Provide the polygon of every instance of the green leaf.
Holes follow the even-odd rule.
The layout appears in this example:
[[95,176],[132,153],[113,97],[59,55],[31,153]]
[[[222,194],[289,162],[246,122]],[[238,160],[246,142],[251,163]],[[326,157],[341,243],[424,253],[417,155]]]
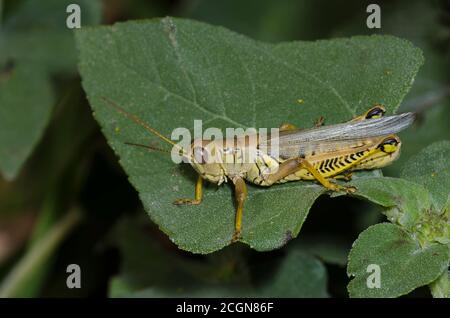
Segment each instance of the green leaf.
[[[107,106],[102,97],[113,100],[125,110],[138,116],[162,133],[168,136],[175,127],[193,127],[193,119],[203,119],[203,127],[276,127],[285,121],[309,128],[319,116],[324,115],[327,124],[345,121],[366,110],[375,103],[385,103],[389,113],[394,112],[409,88],[419,67],[423,61],[421,52],[406,41],[388,36],[358,37],[325,41],[284,43],[273,45],[255,41],[222,28],[182,19],[165,18],[150,21],[121,23],[113,26],[82,29],[75,34],[80,52],[80,70],[90,103],[109,143],[117,154],[131,182],[138,191],[147,213],[180,248],[197,253],[210,253],[229,244],[233,233],[234,207],[230,188],[206,189],[203,202],[200,206],[182,207],[173,206],[171,202],[179,197],[192,197],[195,175],[189,167],[175,167],[168,157],[125,146],[125,142],[146,143],[154,139],[144,129]],[[307,181],[266,188],[250,187],[243,222],[242,241],[259,250],[268,250],[280,247],[289,239],[297,236],[312,204],[324,191],[321,187]]]
[[[66,13],[66,7],[74,2],[70,0],[48,0],[39,2],[31,0],[27,0],[6,20],[0,31],[0,64],[11,58],[16,61],[25,61],[37,63],[41,65],[45,65],[46,69],[55,72],[67,71],[75,72],[77,55],[73,38],[73,30],[66,27],[66,20],[70,13]],[[100,1],[80,0],[75,2],[80,6],[81,13],[80,17],[82,27],[100,22],[101,12]]]
[[326,269],[321,262],[312,257],[297,251],[293,251],[281,262],[280,267],[273,277],[267,283],[257,287],[249,288],[244,288],[222,285],[202,285],[189,288],[168,289],[155,286],[134,291],[127,281],[120,277],[116,278],[112,281],[110,292],[110,297],[146,297],[150,298],[157,297],[291,297],[295,298],[314,297],[327,297],[328,295],[326,291],[327,281]]
[[422,185],[431,193],[432,198],[437,210],[440,212],[449,201],[450,197],[450,141],[443,141],[439,142],[436,142],[423,149],[421,152],[416,155],[411,157],[405,164],[401,173],[401,177],[412,181]]
[[342,266],[346,266],[347,263],[348,253],[350,249],[350,244],[346,244],[345,242],[335,238],[327,237],[317,237],[304,239],[303,237],[298,240],[294,246],[294,248],[298,248],[302,251],[314,256],[326,263],[336,265]]
[[[352,7],[351,2],[340,3],[323,0],[309,1],[299,1],[285,0],[271,1],[249,0],[244,2],[237,0],[230,0],[218,2],[203,0],[188,2],[183,14],[187,17],[213,24],[220,25],[259,40],[272,41],[283,41],[300,39],[307,40],[327,37],[330,28],[345,17],[335,14],[336,10],[346,11]],[[328,10],[323,10],[323,6],[327,6]]]
[[385,213],[390,221],[398,224],[405,228],[413,228],[417,223],[420,218],[427,210],[431,208],[431,199],[429,193],[422,186],[406,180],[396,178],[380,177],[379,178],[363,179],[355,180],[353,183],[358,189],[354,196],[361,197],[386,208]]
[[43,68],[30,63],[24,63],[15,67],[7,74],[2,74],[4,78],[0,77],[0,171],[7,180],[11,180],[18,174],[19,170],[41,137],[50,117],[50,113],[53,102],[53,98],[52,91],[48,77]]
[[[97,125],[93,118],[79,80],[64,88],[63,97],[55,108],[52,115],[52,119],[45,131],[45,136],[35,149],[32,159],[28,161],[19,176],[10,182],[0,181],[0,214],[4,217],[27,212],[27,206],[40,205],[43,199],[59,179],[67,175],[67,169],[73,168],[74,161],[79,165],[86,154],[85,147],[92,143],[93,133],[97,130]],[[70,148],[66,145],[70,139]],[[80,130],[80,122],[84,124]]]
[[432,283],[430,285],[431,292],[434,298],[450,298],[450,272],[447,270],[435,281]]
[[432,242],[448,243],[449,239],[449,229],[447,216],[439,212],[433,205],[430,193],[422,186],[407,180],[394,178],[388,178],[357,179],[353,184],[359,189],[354,195],[365,198],[386,208],[384,213],[390,221],[399,225],[404,229],[413,234],[420,244],[426,245]]
[[152,238],[145,229],[134,220],[125,219],[120,222],[114,236],[118,241],[118,245],[122,255],[121,273],[112,280],[109,291],[110,297],[326,297],[327,276],[325,267],[317,259],[297,250],[291,250],[276,263],[275,270],[269,269],[267,264],[253,264],[252,271],[264,271],[263,281],[259,282],[252,281],[245,262],[234,247],[209,255],[207,259],[194,259],[162,249]]
[[[350,253],[347,271],[349,276],[354,276],[348,287],[350,297],[396,297],[407,294],[418,287],[426,285],[437,279],[447,267],[450,254],[448,247],[442,244],[431,244],[423,248],[419,245],[413,237],[398,226],[393,224],[381,223],[370,227],[359,235]],[[373,271],[367,272],[370,264],[377,264],[380,269],[380,288],[368,288],[367,281],[372,279]]]
[[[54,99],[50,75],[57,72],[76,72],[76,52],[72,29],[66,28],[66,7],[74,1],[47,0],[43,2],[31,1],[24,1],[8,18],[0,29],[0,173],[8,180],[14,179],[25,161],[29,156],[42,135],[50,117]],[[81,8],[81,25],[86,25],[100,22],[100,2],[83,0],[78,2]]]
[[285,258],[280,265],[274,277],[264,286],[260,287],[256,293],[257,297],[309,297],[327,297],[326,287],[327,285],[327,277],[326,270],[322,263],[313,257],[296,250],[292,250]]

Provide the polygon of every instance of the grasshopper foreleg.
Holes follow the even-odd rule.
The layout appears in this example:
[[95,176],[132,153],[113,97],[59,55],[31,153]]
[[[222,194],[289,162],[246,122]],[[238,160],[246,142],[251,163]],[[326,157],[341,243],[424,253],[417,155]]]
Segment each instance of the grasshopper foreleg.
[[314,127],[319,127],[323,125],[325,120],[323,116],[320,116],[314,123]]
[[196,205],[201,204],[203,191],[202,192],[203,184],[203,179],[199,176],[196,183],[195,190],[195,198],[193,199],[184,198],[180,199],[174,201],[173,204],[178,205]]

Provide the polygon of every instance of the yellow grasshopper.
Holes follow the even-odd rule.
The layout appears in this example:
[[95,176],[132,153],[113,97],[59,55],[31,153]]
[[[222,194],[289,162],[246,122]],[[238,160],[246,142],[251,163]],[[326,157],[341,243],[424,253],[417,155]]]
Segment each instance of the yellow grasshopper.
[[[401,141],[395,134],[409,126],[414,121],[415,113],[406,113],[384,117],[385,109],[382,105],[377,105],[346,123],[324,126],[318,126],[308,129],[299,129],[291,124],[281,124],[279,135],[262,139],[257,133],[252,139],[247,136],[235,137],[231,140],[225,138],[220,140],[193,140],[190,149],[184,149],[167,138],[136,116],[127,112],[112,101],[105,99],[115,109],[167,143],[179,148],[181,155],[189,159],[188,161],[199,175],[195,187],[195,197],[191,199],[179,199],[172,203],[179,205],[187,204],[194,205],[201,204],[203,180],[220,185],[229,180],[233,183],[235,191],[236,209],[234,234],[232,240],[236,241],[241,235],[243,209],[247,194],[246,181],[261,186],[270,186],[274,184],[302,180],[316,180],[328,190],[352,193],[356,191],[356,187],[339,185],[329,180],[329,178],[351,180],[351,171],[381,168],[393,162],[400,155]],[[155,147],[129,143],[129,144],[155,150],[162,150]],[[249,153],[254,156],[244,156]],[[246,161],[242,158],[252,158]]]

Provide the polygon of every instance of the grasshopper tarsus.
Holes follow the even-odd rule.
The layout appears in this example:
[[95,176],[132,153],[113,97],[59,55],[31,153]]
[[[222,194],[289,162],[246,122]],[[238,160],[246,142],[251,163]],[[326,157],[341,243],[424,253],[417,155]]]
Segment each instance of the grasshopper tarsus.
[[352,179],[353,173],[351,172],[347,172],[342,175],[343,180],[347,181],[351,181]]
[[199,176],[196,183],[195,190],[195,199],[185,198],[178,199],[173,202],[174,205],[198,205],[202,202],[203,192],[202,190],[203,186],[203,179]]
[[344,192],[348,194],[349,194],[353,193],[357,191],[357,188],[353,186],[343,186],[333,183],[330,182],[330,184],[328,187],[329,190],[336,192]]
[[357,188],[353,186],[349,186],[345,187],[345,192],[349,194],[355,193],[357,190]]
[[181,198],[183,199],[178,199],[174,201],[173,202],[174,205],[199,205],[201,202],[201,200],[195,199]]
[[233,234],[231,241],[233,243],[238,242],[241,237],[241,232],[239,231],[235,231]]

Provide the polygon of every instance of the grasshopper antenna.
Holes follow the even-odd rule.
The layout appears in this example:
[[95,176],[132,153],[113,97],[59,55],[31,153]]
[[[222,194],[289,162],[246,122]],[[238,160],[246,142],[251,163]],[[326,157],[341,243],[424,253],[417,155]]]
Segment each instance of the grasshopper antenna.
[[[113,108],[118,112],[136,123],[144,128],[148,131],[162,140],[166,142],[179,149],[184,157],[189,158],[187,159],[192,159],[186,152],[184,149],[174,142],[160,133],[158,131],[151,127],[145,122],[137,116],[126,111],[111,100],[103,96],[101,97],[107,104]],[[127,144],[154,150],[159,151],[166,152],[170,153],[170,152],[155,147],[138,144],[126,143]]]
[[149,150],[160,151],[158,152],[168,153],[170,154],[171,152],[167,150],[152,146],[148,145],[133,143],[129,142],[125,142],[126,145],[129,145],[144,148]]

